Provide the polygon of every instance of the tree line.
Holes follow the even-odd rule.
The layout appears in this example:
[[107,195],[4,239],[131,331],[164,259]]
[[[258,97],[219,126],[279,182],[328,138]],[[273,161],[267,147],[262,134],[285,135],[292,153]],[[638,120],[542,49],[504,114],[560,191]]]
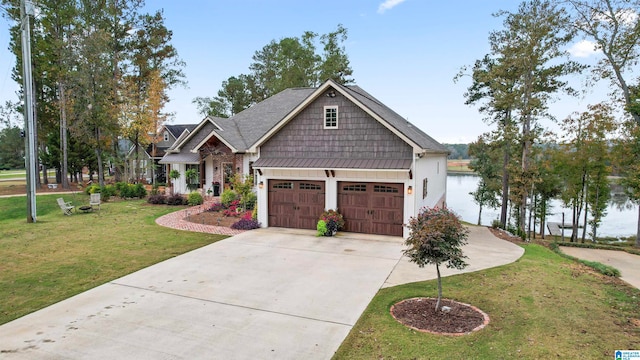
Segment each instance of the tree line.
[[[84,166],[97,173],[99,183],[103,186],[107,164],[113,169],[118,181],[124,167],[124,157],[120,139],[127,139],[137,146],[151,143],[156,132],[169,115],[163,111],[168,100],[167,90],[184,83],[184,64],[171,42],[173,33],[164,25],[165,19],[162,10],[151,13],[142,12],[143,0],[42,0],[37,3],[36,15],[31,23],[32,66],[38,155],[42,169],[42,183],[48,183],[46,175],[48,167],[57,169],[57,182],[69,189],[68,175],[77,177]],[[11,77],[19,84],[23,83],[22,70],[20,0],[1,0],[7,18],[13,22],[10,32],[10,49],[17,59]],[[23,112],[22,105],[8,105],[3,108],[9,112]]]
[[[46,169],[57,169],[57,182],[68,188],[70,179],[75,182],[83,168],[97,172],[99,183],[104,184],[105,168],[113,169],[116,181],[121,181],[125,162],[122,139],[126,139],[136,147],[133,152],[136,161],[140,153],[138,147],[157,141],[155,133],[171,115],[164,111],[170,89],[185,84],[183,70],[185,66],[171,42],[173,32],[165,27],[163,12],[142,13],[143,0],[107,0],[98,2],[85,0],[44,0],[38,2],[38,14],[32,23],[32,44],[37,133],[43,184],[47,182]],[[272,41],[254,53],[248,73],[230,77],[222,83],[217,95],[196,97],[193,102],[203,116],[229,117],[287,88],[317,86],[328,79],[344,84],[353,83],[352,71],[344,45],[348,35],[347,29],[338,24],[336,30],[322,35],[307,30],[299,37],[288,37]],[[0,0],[7,11],[5,16],[13,21],[10,48],[16,58],[12,79],[22,85],[19,0]],[[0,151],[12,144],[22,143],[23,139],[18,138],[19,128],[14,124],[0,130],[0,136],[10,137]],[[24,150],[0,155],[0,159],[11,158],[18,161],[0,162],[3,167],[23,167]],[[0,117],[14,116],[23,109],[21,103],[6,103]]]
[[[493,15],[503,19],[503,28],[489,33],[490,52],[470,66],[462,68],[456,80],[468,75],[472,81],[465,94],[465,104],[476,107],[493,129],[482,135],[469,146],[469,153],[474,159],[470,165],[481,177],[474,199],[482,206],[501,207],[500,227],[512,229],[524,237],[530,236],[531,225],[539,219],[543,233],[548,199],[559,198],[572,210],[571,222],[573,230],[572,241],[579,239],[578,225],[583,224],[582,241],[588,227],[594,238],[610,197],[608,175],[619,174],[621,183],[635,203],[640,201],[640,113],[638,85],[632,75],[640,58],[640,0],[533,0],[522,2],[515,12],[501,11]],[[555,119],[549,111],[549,105],[561,95],[578,96],[589,90],[588,86],[573,87],[567,79],[576,74],[586,74],[589,78],[587,85],[607,80],[611,87],[611,98],[589,106],[586,111],[573,114],[562,120]],[[589,66],[570,60],[567,46],[578,39],[588,40],[601,57],[596,64]],[[562,132],[555,135],[543,126],[544,119],[558,122]],[[640,219],[639,230],[636,245],[640,247]]]
[[349,84],[354,82],[352,76],[353,72],[344,45],[348,37],[348,30],[339,23],[335,31],[320,35],[311,31],[305,31],[300,37],[287,37],[271,41],[261,49],[255,52],[247,74],[232,76],[222,82],[221,87],[216,96],[197,97],[192,100],[202,115],[227,118],[287,88],[306,87],[316,87],[330,78],[340,84]]

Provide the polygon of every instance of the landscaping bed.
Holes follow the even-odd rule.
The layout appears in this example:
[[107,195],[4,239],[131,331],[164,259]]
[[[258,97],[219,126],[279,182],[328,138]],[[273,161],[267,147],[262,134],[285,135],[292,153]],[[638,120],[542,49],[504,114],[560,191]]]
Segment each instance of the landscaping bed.
[[235,223],[240,220],[240,217],[233,217],[225,216],[223,211],[204,211],[199,213],[188,216],[185,220],[199,224],[219,226],[227,227],[231,227]]

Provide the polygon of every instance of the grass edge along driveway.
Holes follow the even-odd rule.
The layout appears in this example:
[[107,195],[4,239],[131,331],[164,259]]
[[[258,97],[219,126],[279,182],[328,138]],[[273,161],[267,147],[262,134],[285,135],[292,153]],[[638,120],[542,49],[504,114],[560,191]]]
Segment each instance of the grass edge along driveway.
[[[0,325],[97,286],[167,259],[223,239],[227,236],[180,231],[159,226],[154,222],[157,217],[182,208],[176,207],[149,205],[143,200],[116,200],[103,203],[99,212],[87,213],[75,213],[71,216],[64,216],[56,203],[57,194],[37,197],[37,222],[33,224],[26,223],[26,197],[0,198],[0,278]],[[71,201],[75,206],[88,205],[89,199],[86,194],[63,195],[65,201]]]
[[475,305],[487,313],[492,320],[484,330],[464,336],[442,336],[416,332],[396,322],[389,313],[390,306],[403,299],[421,296],[434,297],[437,293],[435,280],[408,284],[380,290],[351,331],[335,355],[333,359],[433,359],[438,358],[495,359],[521,358],[527,359],[562,358],[600,359],[614,357],[614,349],[640,349],[640,291],[615,278],[608,278],[596,273],[584,266],[563,258],[543,246],[525,245],[525,255],[515,263],[482,271],[443,278],[444,297]]

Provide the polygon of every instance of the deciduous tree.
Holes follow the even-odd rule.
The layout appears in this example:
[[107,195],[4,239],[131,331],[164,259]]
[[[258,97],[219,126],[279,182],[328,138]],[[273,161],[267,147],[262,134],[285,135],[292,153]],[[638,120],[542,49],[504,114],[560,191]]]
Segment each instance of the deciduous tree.
[[466,244],[469,231],[462,225],[458,216],[446,208],[422,208],[417,217],[411,217],[408,226],[410,233],[404,244],[409,247],[402,253],[421,268],[430,264],[435,264],[437,273],[438,295],[435,309],[439,310],[442,297],[442,286],[440,270],[440,265],[445,264],[447,268],[464,269],[468,264],[463,260],[467,257],[463,255],[462,246]]
[[[474,81],[467,94],[467,103],[483,102],[482,109],[493,118],[498,120],[505,134],[511,134],[512,125],[517,123],[520,129],[517,140],[520,145],[519,160],[520,168],[518,172],[509,175],[509,192],[516,209],[518,230],[525,233],[527,201],[536,178],[535,169],[532,168],[532,156],[533,146],[539,139],[543,131],[540,120],[544,118],[553,118],[548,112],[548,105],[554,99],[552,95],[561,92],[576,94],[563,77],[583,69],[577,63],[567,60],[567,54],[564,48],[573,38],[573,33],[567,30],[568,18],[559,8],[549,1],[543,0],[522,1],[516,12],[501,11],[494,16],[503,18],[504,29],[492,32],[489,38],[491,53],[475,64],[473,73]],[[509,151],[505,151],[503,164],[508,164]],[[513,141],[507,141],[504,146],[510,146]],[[505,140],[513,140],[505,136]],[[508,172],[503,171],[503,176]]]
[[486,142],[484,137],[480,136],[477,141],[469,145],[469,154],[472,158],[469,166],[480,178],[477,189],[470,193],[475,201],[479,206],[478,225],[481,225],[481,220],[483,207],[487,206],[491,208],[496,208],[500,203],[499,198],[501,190],[500,157],[499,149],[496,149],[494,144],[490,144]]
[[[629,77],[634,76],[633,71],[640,59],[640,1],[636,0],[565,0],[560,3],[565,5],[567,12],[571,17],[571,23],[585,39],[592,42],[595,50],[599,51],[602,55],[596,66],[592,67],[593,75],[596,80],[604,79],[610,81],[615,90],[614,99],[621,101],[626,106],[631,105],[634,100],[629,82]],[[640,114],[631,113],[636,122],[640,123]]]
[[[611,108],[604,104],[589,106],[589,110],[575,116],[569,117],[563,121],[562,128],[564,135],[556,161],[563,186],[561,197],[564,203],[572,209],[572,227],[573,231],[571,241],[577,241],[581,216],[584,216],[583,225],[586,231],[587,219],[589,208],[593,212],[592,229],[593,236],[597,233],[597,228],[604,213],[610,195],[608,177],[610,170],[609,138],[616,125],[615,120],[611,114]],[[581,239],[585,239],[584,231]]]

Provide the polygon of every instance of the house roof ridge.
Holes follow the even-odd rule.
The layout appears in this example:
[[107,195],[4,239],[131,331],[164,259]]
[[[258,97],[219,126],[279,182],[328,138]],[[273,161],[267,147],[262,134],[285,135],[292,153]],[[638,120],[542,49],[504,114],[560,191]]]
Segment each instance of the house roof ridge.
[[[343,86],[348,89],[380,105],[389,108],[381,102],[376,98],[357,85],[349,86],[347,85],[337,84]],[[391,110],[393,109],[388,108]],[[362,91],[357,91],[360,90]]]

